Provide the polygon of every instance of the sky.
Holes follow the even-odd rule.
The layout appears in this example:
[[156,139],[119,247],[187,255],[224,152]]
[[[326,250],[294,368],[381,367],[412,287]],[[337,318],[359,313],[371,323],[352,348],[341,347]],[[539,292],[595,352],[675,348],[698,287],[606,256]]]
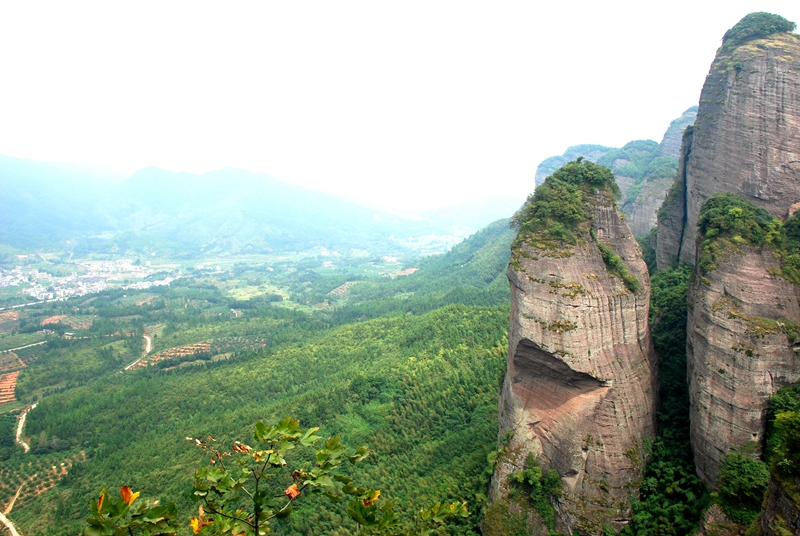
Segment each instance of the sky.
[[619,146],[633,139],[660,140],[670,121],[698,102],[702,85],[723,33],[747,13],[766,10],[800,23],[800,1],[678,0],[668,2],[418,1],[142,2],[0,2],[0,154],[39,160],[77,163],[114,171],[125,176],[147,166],[200,173],[230,166],[262,172],[282,181],[332,193],[380,209],[405,213],[495,196],[523,198],[533,190],[537,163],[580,142]]

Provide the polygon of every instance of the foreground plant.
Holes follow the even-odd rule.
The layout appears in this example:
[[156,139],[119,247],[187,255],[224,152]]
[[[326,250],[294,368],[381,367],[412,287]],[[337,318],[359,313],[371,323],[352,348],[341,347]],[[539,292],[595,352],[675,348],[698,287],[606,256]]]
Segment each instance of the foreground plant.
[[[185,438],[210,455],[209,463],[194,474],[193,495],[200,502],[197,513],[189,522],[193,534],[249,536],[261,536],[270,532],[270,523],[275,519],[285,519],[292,515],[296,502],[316,493],[335,503],[343,503],[347,498],[346,512],[358,527],[358,533],[388,536],[432,534],[451,518],[467,518],[469,514],[466,503],[436,504],[430,509],[422,510],[410,521],[403,524],[394,510],[395,502],[379,503],[381,491],[358,487],[351,478],[341,472],[343,465],[361,462],[369,456],[370,450],[363,445],[348,455],[338,436],[323,440],[317,433],[319,428],[301,429],[297,420],[287,418],[276,425],[268,426],[260,421],[255,425],[252,446],[240,441],[234,441],[228,450],[216,447],[217,441],[210,437],[206,439]],[[87,520],[90,526],[84,532],[85,536],[135,535],[133,530],[141,527],[140,534],[147,536],[177,533],[175,506],[157,507],[155,502],[144,503],[134,511],[130,506],[139,496],[126,487],[121,491],[122,499],[111,505],[104,489],[98,502],[92,504],[92,517]],[[152,519],[164,524],[152,527],[141,524]],[[302,449],[313,450],[313,456],[302,456]]]
[[301,429],[298,421],[287,418],[278,424],[268,427],[260,421],[254,427],[254,447],[236,440],[229,451],[221,451],[214,447],[216,441],[210,437],[206,440],[189,438],[200,448],[211,453],[211,465],[200,468],[194,475],[194,496],[202,502],[197,515],[190,522],[195,535],[205,530],[215,534],[257,535],[266,534],[271,520],[288,518],[294,511],[293,504],[303,496],[313,494],[323,495],[333,502],[343,502],[343,495],[347,495],[370,504],[376,500],[381,492],[355,487],[351,478],[336,472],[346,462],[354,464],[364,460],[371,453],[364,445],[348,455],[338,436],[326,439],[320,448],[316,448],[313,465],[306,460],[289,472],[286,457],[289,452],[299,447],[312,448],[322,439],[317,434],[319,428]]
[[137,534],[144,536],[173,535],[177,533],[180,527],[176,520],[177,510],[174,503],[159,505],[157,500],[138,500],[140,492],[133,492],[131,488],[127,485],[120,489],[120,498],[115,501],[109,496],[105,487],[101,492],[98,500],[90,502],[91,516],[87,520],[88,525],[82,533],[86,536],[133,536]]

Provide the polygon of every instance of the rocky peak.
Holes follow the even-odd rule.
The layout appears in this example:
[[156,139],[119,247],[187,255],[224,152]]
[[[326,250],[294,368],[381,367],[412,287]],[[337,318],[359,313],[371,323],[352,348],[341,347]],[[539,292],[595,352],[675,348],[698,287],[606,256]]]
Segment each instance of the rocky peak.
[[672,234],[681,237],[681,244],[659,241],[658,247],[680,252],[680,261],[693,262],[695,258],[695,232],[700,210],[704,202],[716,192],[734,192],[780,218],[785,218],[790,206],[800,201],[800,81],[800,39],[794,34],[781,31],[761,38],[757,32],[747,39],[731,34],[719,50],[703,87],[691,147],[691,155],[685,163],[684,177],[686,197],[684,202],[685,222],[681,231]]
[[544,470],[556,469],[564,487],[561,499],[556,502],[556,528],[566,533],[601,534],[605,525],[619,527],[631,518],[631,492],[642,478],[644,441],[654,435],[654,403],[656,395],[656,362],[649,330],[649,278],[636,241],[615,205],[615,179],[609,170],[581,159],[566,165],[544,181],[514,219],[519,229],[508,271],[512,303],[509,336],[508,367],[499,402],[500,437],[507,439],[493,475],[492,500],[511,502],[509,475],[520,471],[531,452]]
[[578,158],[582,158],[590,161],[595,162],[604,155],[616,149],[599,145],[587,144],[583,144],[569,147],[562,155],[550,157],[544,160],[538,165],[535,176],[535,188],[543,183],[548,176],[569,162]]
[[697,116],[698,106],[693,106],[682,113],[684,114],[671,122],[660,143],[660,156],[670,157],[676,160],[679,160],[683,134],[686,128],[694,124]]

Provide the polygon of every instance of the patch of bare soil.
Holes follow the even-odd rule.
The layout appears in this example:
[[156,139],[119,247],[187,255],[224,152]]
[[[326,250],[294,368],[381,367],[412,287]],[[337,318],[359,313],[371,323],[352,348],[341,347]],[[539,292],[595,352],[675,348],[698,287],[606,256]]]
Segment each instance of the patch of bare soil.
[[0,374],[0,404],[15,401],[15,389],[19,372],[19,370],[4,374]]

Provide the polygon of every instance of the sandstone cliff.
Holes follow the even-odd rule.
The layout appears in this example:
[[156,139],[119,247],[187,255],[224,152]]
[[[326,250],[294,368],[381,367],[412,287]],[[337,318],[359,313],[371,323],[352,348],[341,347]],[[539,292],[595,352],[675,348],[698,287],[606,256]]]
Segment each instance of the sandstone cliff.
[[[649,330],[649,277],[635,239],[616,208],[610,188],[593,188],[585,183],[581,185],[584,215],[574,226],[546,216],[566,212],[559,209],[547,213],[551,200],[541,198],[539,189],[527,207],[541,230],[563,226],[565,241],[553,240],[554,230],[547,238],[522,224],[508,271],[512,304],[509,332],[508,367],[499,402],[500,437],[511,437],[496,466],[492,484],[492,499],[499,502],[508,498],[509,474],[520,471],[528,453],[535,453],[544,469],[555,468],[562,479],[563,493],[556,505],[556,527],[566,533],[602,534],[604,524],[619,527],[631,517],[630,501],[640,484],[643,466],[643,442],[654,435],[654,402],[656,395],[656,362]],[[565,165],[604,169],[584,161]],[[565,190],[552,197],[559,199],[573,195]],[[543,203],[542,210],[536,211],[537,203]],[[610,183],[614,178],[607,170]]]
[[691,436],[698,475],[709,487],[715,484],[723,458],[733,449],[752,443],[756,453],[761,451],[768,398],[779,389],[800,379],[800,362],[795,351],[794,336],[790,328],[792,319],[800,319],[798,286],[770,273],[780,269],[780,264],[769,248],[759,250],[750,246],[739,246],[740,252],[717,264],[716,269],[696,278],[688,293],[690,306],[687,334],[687,355],[691,405]]
[[691,147],[691,155],[685,163],[686,221],[681,232],[672,234],[682,237],[680,245],[674,243],[675,237],[659,239],[660,258],[670,258],[668,252],[680,251],[680,261],[693,262],[695,258],[695,233],[700,209],[707,198],[717,192],[735,192],[778,217],[785,217],[790,206],[800,200],[800,75],[800,39],[791,33],[779,33],[766,38],[751,40],[737,47],[721,47],[712,65],[702,91]]
[[[697,107],[692,107],[685,111],[682,116],[672,121],[659,146],[659,153],[660,159],[652,163],[640,182],[640,186],[634,191],[629,192],[622,206],[622,211],[630,228],[635,235],[645,235],[657,225],[657,212],[662,205],[668,192],[675,181],[676,173],[680,172],[681,165],[679,160],[681,155],[682,138],[684,131],[694,123],[697,113]],[[678,162],[677,166],[673,167],[663,160],[665,158]],[[659,163],[663,165],[653,165]]]
[[679,155],[677,175],[660,208],[657,213],[657,229],[656,252],[657,266],[659,270],[677,265],[681,256],[681,248],[686,227],[686,169],[691,155],[694,127],[685,129],[682,138],[681,150]]
[[650,177],[646,179],[635,197],[629,197],[626,203],[622,206],[622,211],[631,230],[636,235],[645,235],[657,225],[657,211],[661,207],[667,193],[675,179],[675,174],[670,169],[671,173]]
[[692,536],[745,536],[746,527],[735,523],[727,516],[718,504],[715,504],[706,510],[697,528],[692,534]]
[[[782,483],[772,477],[760,521],[760,528],[765,536],[783,536],[800,534],[800,502],[797,497],[787,491]],[[800,489],[800,478],[795,478],[793,484],[795,490]]]
[[[768,398],[780,388],[800,378],[800,364],[795,350],[795,325],[800,320],[799,289],[782,274],[780,246],[763,238],[781,226],[772,217],[786,220],[790,207],[800,199],[800,39],[784,31],[770,35],[753,22],[763,15],[774,20],[775,15],[755,14],[746,17],[726,35],[703,88],[696,123],[684,135],[676,180],[658,215],[656,256],[659,270],[680,262],[699,263],[688,297],[687,355],[691,402],[691,434],[697,472],[707,486],[715,486],[722,460],[729,451],[750,443],[756,455],[761,452]],[[722,191],[736,194],[714,213],[718,226],[706,237],[703,233],[706,202]],[[760,222],[755,227],[741,226],[737,218],[744,211]],[[736,32],[745,37],[740,40],[727,39]]]
[[664,135],[660,144],[660,156],[664,156],[679,159],[681,152],[683,134],[687,127],[692,126],[696,120],[698,108],[696,105],[684,111],[680,117],[672,121]]

